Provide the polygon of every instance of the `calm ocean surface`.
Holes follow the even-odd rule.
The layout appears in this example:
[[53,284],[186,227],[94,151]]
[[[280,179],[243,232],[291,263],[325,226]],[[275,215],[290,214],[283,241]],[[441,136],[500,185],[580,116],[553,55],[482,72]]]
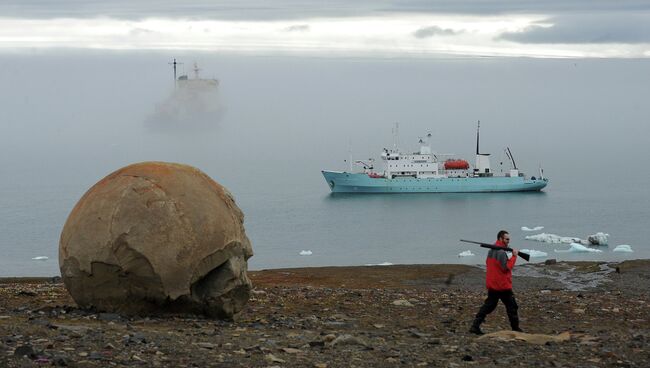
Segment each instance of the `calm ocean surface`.
[[[49,55],[46,61],[24,55],[7,56],[0,96],[6,105],[0,141],[0,276],[58,276],[58,240],[67,215],[86,190],[105,175],[132,162],[151,160],[180,162],[194,165],[231,190],[245,214],[245,226],[255,253],[249,264],[251,269],[335,265],[434,263],[484,263],[485,250],[459,243],[460,238],[492,242],[499,228],[512,232],[512,246],[548,252],[548,258],[567,260],[619,260],[650,257],[647,229],[650,211],[649,130],[650,61],[500,60],[361,60],[235,57],[199,55],[202,68],[220,79],[222,114],[215,126],[161,131],[146,129],[143,123],[169,91],[167,55],[108,54],[88,55]],[[520,167],[529,175],[536,175],[540,162],[551,182],[542,193],[357,195],[331,195],[319,171],[323,169],[344,170],[350,142],[355,158],[377,157],[381,149],[392,144],[391,127],[396,120],[401,124],[400,146],[406,150],[416,150],[417,137],[432,131],[437,152],[452,152],[473,161],[475,121],[482,120],[482,150],[493,153],[492,164],[498,170],[503,147],[510,146]],[[569,246],[526,241],[521,227],[545,226],[543,232],[584,238],[597,232],[610,233],[610,245],[600,253],[554,253]],[[613,253],[612,249],[619,244],[631,244],[634,253]],[[476,256],[459,258],[457,254],[470,248]],[[299,256],[301,250],[312,250],[312,256]],[[38,256],[50,257],[43,261],[31,260]]]

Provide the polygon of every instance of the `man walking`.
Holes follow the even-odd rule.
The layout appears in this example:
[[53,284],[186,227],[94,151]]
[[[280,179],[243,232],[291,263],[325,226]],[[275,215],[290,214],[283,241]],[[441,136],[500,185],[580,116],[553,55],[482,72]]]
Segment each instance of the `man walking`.
[[[500,299],[505,306],[512,330],[522,332],[519,326],[518,307],[512,289],[512,273],[519,251],[513,248],[512,257],[508,259],[506,251],[498,249],[491,249],[487,255],[486,264],[486,283],[488,295],[483,305],[476,315],[469,332],[480,335],[483,334],[480,328],[481,323],[485,320],[486,316],[495,310]],[[501,229],[498,233],[495,245],[504,248],[508,247],[510,240],[510,234],[506,231]]]

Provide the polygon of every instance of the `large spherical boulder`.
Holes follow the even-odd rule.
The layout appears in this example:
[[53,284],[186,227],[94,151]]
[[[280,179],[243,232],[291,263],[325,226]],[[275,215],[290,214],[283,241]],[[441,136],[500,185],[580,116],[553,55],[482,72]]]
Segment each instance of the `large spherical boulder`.
[[247,275],[247,259],[252,256],[252,249],[243,227],[243,214],[228,191],[201,171],[186,165],[159,162],[144,162],[122,168],[104,178],[87,191],[71,212],[62,231],[59,249],[59,261],[62,277],[67,289],[79,306],[100,310],[136,314],[155,312],[189,312],[230,319],[241,310],[249,298],[251,283]]

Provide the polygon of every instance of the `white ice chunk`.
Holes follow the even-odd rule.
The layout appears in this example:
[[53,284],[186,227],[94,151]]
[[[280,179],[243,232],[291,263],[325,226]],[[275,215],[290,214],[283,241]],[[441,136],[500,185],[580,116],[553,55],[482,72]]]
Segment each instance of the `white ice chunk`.
[[587,239],[590,245],[606,245],[608,244],[608,240],[609,234],[598,232],[598,233],[588,236],[588,238]]
[[304,250],[300,251],[299,255],[304,256],[309,256],[313,254],[314,253],[310,250]]
[[532,259],[533,258],[546,257],[549,255],[546,252],[528,249],[521,249],[521,252],[528,253]]
[[47,260],[50,258],[46,256],[36,256],[38,257],[33,257],[32,260]]
[[615,252],[629,252],[629,253],[633,252],[630,245],[622,244],[624,245],[619,245],[615,247],[612,251]]
[[569,253],[586,252],[599,253],[603,251],[601,250],[587,247],[581,244],[575,243],[571,243],[569,249],[565,250],[559,250],[555,249],[555,252],[560,253]]
[[365,266],[389,266],[393,265],[393,263],[387,262],[381,262],[383,263],[373,264],[365,264]]
[[567,237],[561,236],[554,234],[541,233],[541,234],[530,235],[525,237],[526,240],[530,240],[549,243],[554,243],[558,244],[563,243],[567,244],[576,243],[582,243],[585,241],[577,237]]
[[521,229],[523,231],[528,231],[526,232],[535,231],[539,231],[543,229],[545,227],[543,226],[538,226],[531,228],[524,226],[522,226]]
[[464,251],[458,254],[458,257],[462,257],[475,256],[475,254],[474,254],[469,250],[465,250],[467,251]]

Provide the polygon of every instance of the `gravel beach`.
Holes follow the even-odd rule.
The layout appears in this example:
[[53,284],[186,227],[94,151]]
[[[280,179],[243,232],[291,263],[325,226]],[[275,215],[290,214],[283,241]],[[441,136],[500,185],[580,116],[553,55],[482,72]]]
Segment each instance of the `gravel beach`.
[[359,367],[426,366],[436,367],[495,366],[550,367],[648,367],[650,361],[650,261],[638,260],[619,263],[597,263],[591,262],[519,265],[515,268],[514,287],[520,308],[521,326],[526,334],[514,334],[509,331],[504,306],[500,305],[482,326],[487,335],[478,337],[467,332],[470,323],[484,298],[484,268],[460,265],[407,265],[360,267],[334,267],[268,270],[249,272],[255,288],[247,306],[235,321],[223,321],[188,315],[160,315],[132,317],[78,309],[58,278],[0,278],[0,367],[70,366],[75,367]]

